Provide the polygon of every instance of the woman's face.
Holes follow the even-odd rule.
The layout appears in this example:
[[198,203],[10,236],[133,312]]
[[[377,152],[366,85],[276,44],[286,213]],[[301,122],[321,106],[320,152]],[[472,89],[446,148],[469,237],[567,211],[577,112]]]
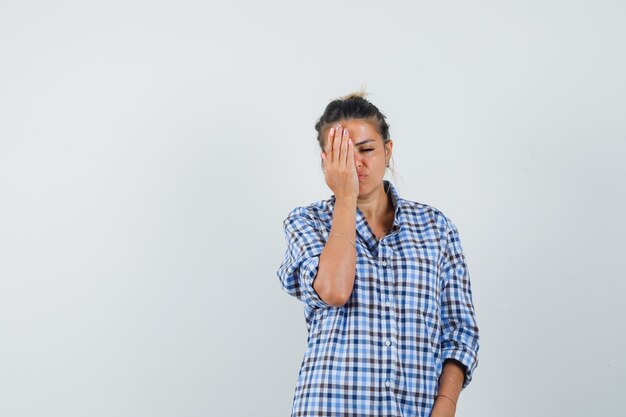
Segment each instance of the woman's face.
[[[348,128],[349,136],[352,140],[354,145],[354,157],[356,169],[359,176],[359,196],[363,196],[377,190],[380,186],[384,177],[387,162],[390,158],[393,144],[390,139],[385,145],[378,131],[375,122],[362,119],[350,119],[341,121],[333,125],[340,124],[343,128]],[[327,138],[328,128],[322,137]]]

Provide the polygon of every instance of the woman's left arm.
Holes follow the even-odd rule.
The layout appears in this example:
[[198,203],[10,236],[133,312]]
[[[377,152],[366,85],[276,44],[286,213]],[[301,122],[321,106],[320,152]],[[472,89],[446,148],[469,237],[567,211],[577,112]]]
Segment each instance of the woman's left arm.
[[478,361],[479,338],[474,309],[469,275],[462,249],[458,232],[455,226],[450,220],[446,218],[446,230],[441,267],[440,279],[441,337],[441,359],[444,363],[439,380],[439,391],[431,415],[433,417],[454,416],[457,401],[461,390],[469,384]]
[[456,410],[456,404],[461,391],[465,376],[465,366],[456,360],[450,359],[445,362],[443,368],[439,381],[439,387],[437,395],[430,417],[454,417]]

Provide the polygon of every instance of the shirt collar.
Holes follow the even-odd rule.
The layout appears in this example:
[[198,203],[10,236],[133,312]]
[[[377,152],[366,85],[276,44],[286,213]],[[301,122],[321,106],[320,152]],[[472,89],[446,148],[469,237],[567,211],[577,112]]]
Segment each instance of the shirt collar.
[[[384,188],[387,194],[391,196],[391,201],[394,209],[394,213],[397,215],[398,211],[399,201],[400,197],[395,187],[391,182],[387,180],[383,180]],[[394,216],[394,224],[396,224],[395,220],[397,220],[397,216]]]
[[394,212],[394,221],[390,234],[400,229],[401,225],[401,221],[400,214],[401,216],[400,201],[401,199],[395,187],[391,182],[387,180],[383,180],[383,185],[386,192],[390,197]]

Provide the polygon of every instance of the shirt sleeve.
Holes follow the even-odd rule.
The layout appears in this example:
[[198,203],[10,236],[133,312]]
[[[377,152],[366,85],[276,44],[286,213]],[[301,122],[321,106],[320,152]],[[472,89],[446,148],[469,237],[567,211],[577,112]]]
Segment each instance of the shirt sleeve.
[[447,230],[441,270],[441,288],[440,297],[442,328],[442,361],[449,359],[454,359],[462,363],[465,367],[465,378],[462,388],[468,387],[474,371],[478,363],[479,337],[472,298],[472,294],[469,274],[463,253],[457,228],[451,221],[447,220]]
[[295,208],[283,222],[285,236],[287,247],[283,261],[278,270],[277,275],[284,291],[308,305],[314,308],[331,308],[314,290],[313,283],[318,271],[319,257],[326,243],[319,227],[316,227],[316,222],[309,216],[304,208]]

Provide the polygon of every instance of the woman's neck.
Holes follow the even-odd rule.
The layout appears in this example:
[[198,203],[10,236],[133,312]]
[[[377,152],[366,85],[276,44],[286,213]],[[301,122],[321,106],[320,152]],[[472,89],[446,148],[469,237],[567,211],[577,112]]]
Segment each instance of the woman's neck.
[[357,206],[367,219],[377,219],[382,220],[386,218],[391,210],[391,203],[382,183],[378,188],[368,196],[360,197],[357,200]]

